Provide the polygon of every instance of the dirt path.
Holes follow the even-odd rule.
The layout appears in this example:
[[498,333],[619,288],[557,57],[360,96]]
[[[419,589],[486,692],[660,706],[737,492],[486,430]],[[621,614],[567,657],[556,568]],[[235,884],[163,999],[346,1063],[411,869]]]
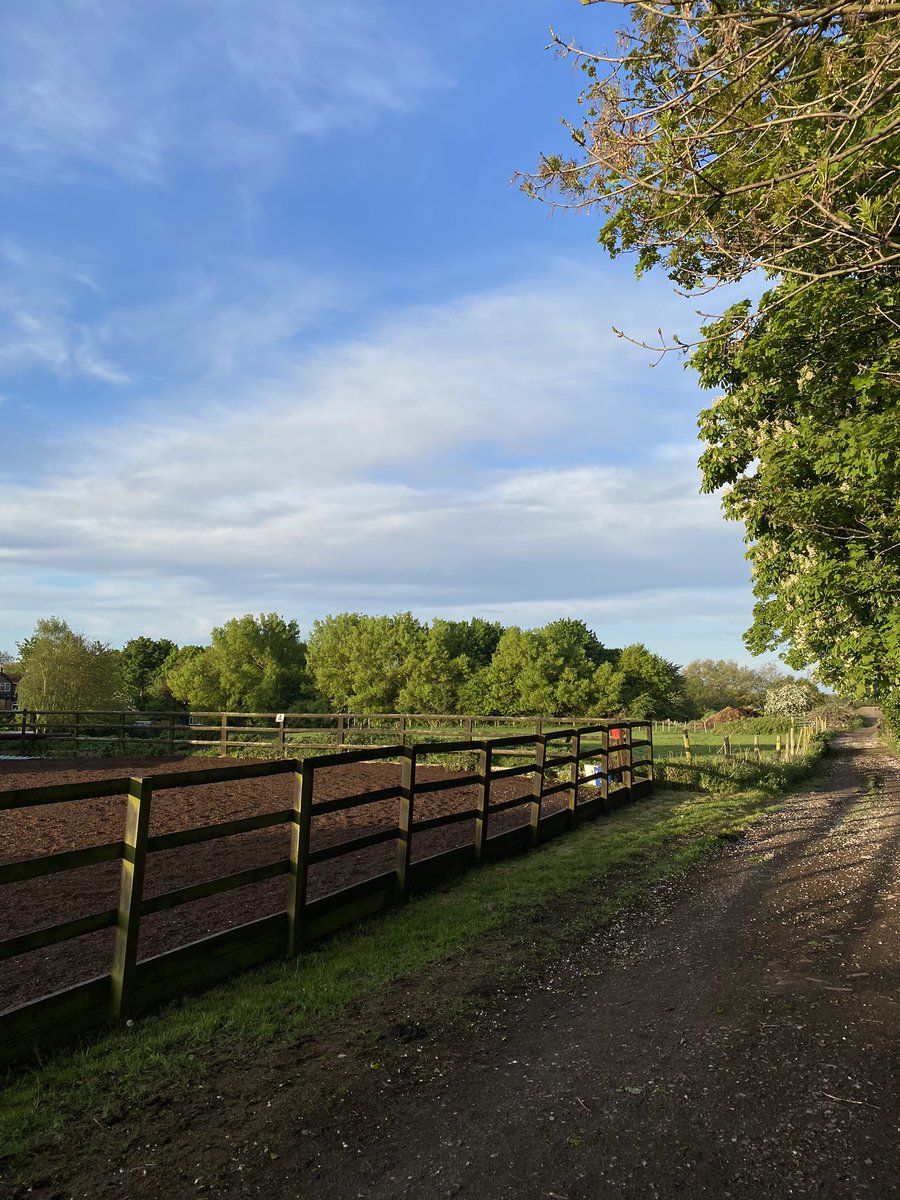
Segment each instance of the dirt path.
[[814,791],[756,826],[746,838],[613,928],[579,940],[577,951],[541,958],[525,932],[509,950],[525,964],[516,981],[508,976],[512,957],[498,953],[499,964],[476,953],[373,1002],[350,1026],[279,1055],[236,1064],[188,1093],[165,1095],[142,1124],[85,1132],[86,1143],[36,1162],[31,1184],[56,1197],[158,1196],[381,1197],[600,1198],[900,1197],[895,1151],[900,1122],[900,763],[873,744],[868,730],[845,736]]

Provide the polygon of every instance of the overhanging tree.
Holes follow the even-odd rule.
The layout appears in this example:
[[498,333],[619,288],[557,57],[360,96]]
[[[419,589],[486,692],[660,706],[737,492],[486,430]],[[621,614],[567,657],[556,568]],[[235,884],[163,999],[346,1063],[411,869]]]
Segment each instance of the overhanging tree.
[[891,707],[900,691],[900,516],[896,457],[900,446],[900,196],[896,167],[900,154],[900,4],[876,0],[802,5],[728,0],[676,4],[644,0],[629,6],[632,23],[615,54],[595,54],[555,38],[560,53],[577,56],[587,77],[582,124],[568,126],[575,148],[571,154],[546,157],[524,187],[535,197],[602,213],[600,243],[612,254],[635,253],[638,274],[660,265],[683,291],[699,295],[762,270],[774,284],[758,304],[740,303],[705,325],[700,343],[690,348],[703,385],[724,390],[724,396],[701,416],[704,488],[725,488],[726,515],[745,522],[757,604],[747,642],[754,651],[786,646],[791,665],[815,664],[829,683],[880,694]]

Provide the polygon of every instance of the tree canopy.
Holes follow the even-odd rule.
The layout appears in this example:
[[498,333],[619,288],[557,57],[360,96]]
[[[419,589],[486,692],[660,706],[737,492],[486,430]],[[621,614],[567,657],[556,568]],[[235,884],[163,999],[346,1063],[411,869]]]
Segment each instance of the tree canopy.
[[586,76],[583,123],[569,126],[574,152],[545,157],[525,187],[533,196],[602,213],[600,241],[610,254],[635,253],[637,274],[660,265],[681,290],[699,295],[762,271],[773,284],[757,304],[745,299],[707,322],[691,356],[702,383],[722,394],[700,417],[704,490],[724,490],[725,515],[744,522],[757,602],[747,644],[755,652],[781,648],[792,667],[814,665],[824,682],[862,694],[875,692],[891,709],[900,693],[900,478],[900,187],[900,4],[843,0],[804,8],[777,0],[638,1],[615,54],[597,54],[556,40],[561,53],[578,57]]
[[699,659],[688,663],[682,670],[684,697],[694,715],[700,716],[729,707],[747,707],[762,709],[768,689],[781,679],[782,673],[773,665],[765,664],[757,668],[740,665],[732,660]]
[[22,674],[16,689],[19,708],[37,711],[114,710],[122,707],[123,701],[118,652],[107,645],[72,630],[66,621],[55,617],[37,620],[33,635],[19,644],[19,664]]
[[740,279],[758,269],[799,280],[881,278],[884,269],[900,262],[900,201],[895,176],[900,122],[897,87],[900,82],[900,5],[886,0],[832,0],[804,7],[779,0],[685,0],[641,0],[628,6],[632,24],[620,32],[618,52],[604,54],[554,38],[558,51],[579,61],[587,82],[580,99],[584,114],[581,124],[566,123],[576,150],[543,158],[538,171],[524,181],[530,194],[599,211],[605,216],[599,240],[613,254],[636,251],[639,272],[661,263],[682,289],[693,290]]
[[195,709],[271,712],[303,705],[311,691],[306,670],[305,647],[299,636],[298,624],[271,613],[256,618],[249,614],[231,620],[211,631],[211,646],[204,649],[193,648],[179,653],[166,672],[166,681],[173,695]]
[[34,636],[21,645],[28,708],[136,709],[252,712],[307,711],[454,713],[471,715],[693,717],[728,704],[762,704],[768,687],[791,680],[773,667],[745,668],[733,662],[698,660],[681,669],[639,642],[621,649],[606,647],[585,621],[565,617],[528,630],[478,618],[421,622],[409,612],[377,616],[350,611],[317,620],[307,646],[300,638],[297,623],[273,613],[235,618],[212,630],[209,645],[177,645],[169,639],[132,638],[118,651],[75,633],[57,617],[38,621]]
[[154,706],[159,697],[161,670],[169,655],[176,650],[175,643],[167,639],[153,639],[145,636],[129,639],[121,649],[119,659],[123,686],[127,697],[133,707],[139,710]]

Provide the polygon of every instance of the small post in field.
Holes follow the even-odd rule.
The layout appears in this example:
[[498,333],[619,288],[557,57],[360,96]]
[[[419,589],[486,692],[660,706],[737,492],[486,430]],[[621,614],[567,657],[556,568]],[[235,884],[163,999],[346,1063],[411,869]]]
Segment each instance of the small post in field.
[[688,731],[686,727],[683,731],[683,745],[685,758],[689,764],[692,763],[692,751]]
[[731,749],[730,736],[725,734],[723,741],[723,750],[725,757],[731,757]]
[[404,748],[401,766],[401,777],[395,891],[397,899],[405,900],[409,897],[410,885],[409,873],[412,844],[416,764],[415,749]]
[[223,758],[227,756],[228,737],[228,717],[227,713],[223,712],[220,717],[220,754]]
[[141,778],[130,778],[129,786],[116,932],[111,971],[111,1016],[118,1019],[127,1016],[130,1006],[137,955],[152,792],[152,780]]
[[314,761],[306,758],[301,764],[301,770],[295,773],[293,814],[291,832],[290,863],[290,883],[288,905],[288,954],[297,954],[302,947],[305,930],[305,915],[308,878],[312,808],[314,788]]
[[780,756],[781,754],[781,735],[779,732],[776,736],[775,755]]
[[755,758],[760,759],[760,754],[759,735],[754,733],[754,740],[753,745]]
[[336,742],[337,748],[339,751],[343,749],[345,738],[345,715],[342,713],[337,716]]
[[475,862],[481,864],[484,860],[489,828],[490,793],[492,762],[492,744],[489,740],[481,743],[479,758],[479,767],[480,781],[478,787],[478,795],[475,834]]
[[400,733],[400,745],[404,747],[406,746],[406,737],[407,717],[404,715],[400,717],[399,735]]

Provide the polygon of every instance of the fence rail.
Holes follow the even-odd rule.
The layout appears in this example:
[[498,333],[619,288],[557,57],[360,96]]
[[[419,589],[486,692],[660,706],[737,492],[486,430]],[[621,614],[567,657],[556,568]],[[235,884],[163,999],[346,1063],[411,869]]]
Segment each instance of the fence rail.
[[[419,762],[447,744],[436,741],[201,770],[0,792],[0,812],[70,802],[97,796],[126,795],[127,811],[120,841],[13,862],[0,867],[0,887],[93,864],[121,860],[118,906],[0,941],[0,960],[18,957],[101,929],[116,928],[109,973],[0,1014],[0,1064],[10,1063],[48,1045],[129,1016],[267,959],[296,953],[311,940],[397,902],[465,868],[525,850],[650,791],[653,775],[652,731],[648,722],[615,722],[500,738],[453,742],[455,750],[477,756],[477,768],[447,780],[417,779]],[[139,954],[141,918],[283,874],[290,876],[286,910],[141,961]],[[294,794],[291,808],[155,836],[148,834],[155,791],[280,775],[293,774]],[[150,897],[144,897],[144,873],[150,855],[277,824],[291,826],[289,854],[271,862]],[[396,843],[395,869],[312,900],[307,898],[310,865],[388,841]],[[310,842],[315,818],[336,810],[362,808],[395,796],[400,801],[396,826],[312,851]],[[399,782],[335,801],[317,799],[316,780],[320,773],[352,761],[400,763]],[[416,834],[464,821],[474,822],[473,842],[415,861],[412,852]],[[476,803],[472,808],[422,820],[416,817],[416,798],[448,788],[475,787]],[[495,782],[531,774],[531,792],[511,800],[491,800]],[[528,807],[528,822],[497,834],[490,832],[494,816],[516,805]],[[550,814],[542,811],[545,799],[565,791],[566,808]],[[512,744],[529,758],[525,764],[501,765]]]
[[23,754],[35,746],[76,754],[121,753],[173,755],[207,750],[225,756],[259,749],[288,758],[302,757],[304,753],[344,752],[362,747],[405,746],[424,741],[468,741],[497,737],[508,730],[528,736],[568,728],[585,728],[595,724],[598,718],[482,716],[449,714],[249,713],[207,711],[154,713],[123,711],[48,710],[37,712],[22,710],[0,714],[0,746],[15,747]]

